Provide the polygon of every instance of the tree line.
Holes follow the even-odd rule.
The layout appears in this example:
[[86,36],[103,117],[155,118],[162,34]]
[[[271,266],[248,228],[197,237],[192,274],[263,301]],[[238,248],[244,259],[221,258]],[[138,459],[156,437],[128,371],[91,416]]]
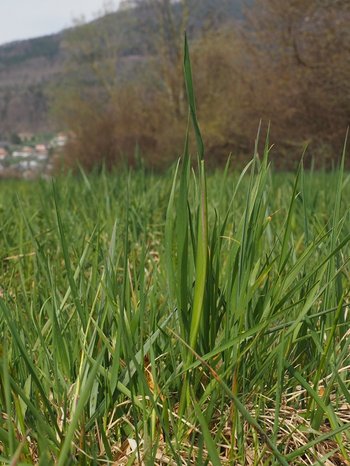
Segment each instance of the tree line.
[[[187,29],[190,39],[199,118],[205,139],[208,163],[213,166],[223,164],[230,152],[239,165],[250,157],[259,122],[270,125],[270,138],[274,164],[280,168],[290,168],[297,163],[304,149],[308,147],[306,159],[320,166],[330,166],[339,155],[350,120],[350,5],[347,0],[253,0],[241,8],[241,14],[228,14],[237,4],[237,0],[208,1],[184,0],[175,3],[170,0],[139,0],[136,8],[123,12],[123,28],[115,28],[115,15],[107,14],[103,19],[71,29],[65,40],[67,67],[61,85],[53,91],[53,111],[60,126],[69,129],[74,135],[67,147],[64,162],[71,165],[78,163],[89,169],[102,164],[110,167],[120,162],[136,163],[135,147],[147,165],[161,169],[176,159],[181,150],[187,121],[187,113],[182,70],[183,31]],[[125,27],[134,32],[134,42],[125,40]]]

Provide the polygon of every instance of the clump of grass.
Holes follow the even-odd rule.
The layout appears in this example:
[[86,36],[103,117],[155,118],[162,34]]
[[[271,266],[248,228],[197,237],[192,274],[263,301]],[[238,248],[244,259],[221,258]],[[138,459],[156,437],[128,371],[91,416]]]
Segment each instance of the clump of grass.
[[301,163],[297,174],[276,174],[270,170],[267,141],[262,159],[256,154],[241,174],[231,173],[229,161],[225,171],[206,175],[204,147],[197,119],[188,48],[185,43],[185,74],[189,105],[189,119],[197,142],[198,169],[192,170],[188,149],[189,125],[183,158],[169,175],[155,176],[142,171],[63,178],[50,183],[3,182],[0,192],[1,223],[0,374],[0,461],[4,464],[144,464],[327,465],[348,464],[350,455],[349,306],[349,211],[345,201],[349,194],[349,178],[341,165],[329,173],[306,172]]

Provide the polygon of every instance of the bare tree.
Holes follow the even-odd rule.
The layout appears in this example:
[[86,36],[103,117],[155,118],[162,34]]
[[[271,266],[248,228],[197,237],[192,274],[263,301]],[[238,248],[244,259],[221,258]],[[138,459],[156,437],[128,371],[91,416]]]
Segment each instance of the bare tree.
[[[175,3],[171,0],[136,0],[135,3],[140,10],[139,19],[140,26],[143,30],[144,34],[150,36],[152,47],[151,52],[154,58],[155,65],[159,71],[161,80],[164,86],[172,105],[173,110],[177,117],[183,117],[184,113],[184,90],[182,74],[183,46],[183,41],[184,33],[188,26],[190,12],[188,0],[182,0]],[[150,17],[153,17],[153,21],[150,21]]]
[[255,5],[248,14],[249,26],[243,33],[243,43],[252,61],[256,80],[253,84],[257,100],[264,110],[262,115],[276,121],[276,129],[281,139],[304,142],[320,140],[332,143],[343,139],[350,117],[350,21],[350,3],[344,0],[292,0],[286,3],[275,0],[256,0]]

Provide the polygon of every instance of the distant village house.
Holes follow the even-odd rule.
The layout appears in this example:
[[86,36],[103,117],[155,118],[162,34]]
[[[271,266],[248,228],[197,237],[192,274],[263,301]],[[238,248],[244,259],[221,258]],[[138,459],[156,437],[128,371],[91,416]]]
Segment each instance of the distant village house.
[[54,148],[58,148],[63,147],[67,144],[68,140],[68,135],[65,133],[61,133],[63,132],[59,133],[50,141],[50,147]]
[[34,134],[30,132],[22,132],[18,134],[18,135],[22,143],[27,142],[29,142],[33,140],[34,136]]
[[132,9],[133,8],[137,6],[137,2],[134,0],[121,0],[119,4],[119,11]]
[[7,158],[8,154],[7,150],[4,148],[0,147],[0,160],[3,160]]
[[12,154],[13,157],[24,158],[31,157],[34,153],[33,147],[25,146],[24,147],[20,149],[22,150],[14,151]]
[[35,151],[38,153],[45,153],[47,152],[47,148],[45,144],[37,144],[35,147]]

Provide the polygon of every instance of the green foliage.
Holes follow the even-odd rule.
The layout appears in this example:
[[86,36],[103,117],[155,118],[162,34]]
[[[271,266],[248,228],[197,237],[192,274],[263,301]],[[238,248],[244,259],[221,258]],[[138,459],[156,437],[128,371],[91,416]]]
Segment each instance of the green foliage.
[[[199,274],[204,272],[195,256],[202,247],[200,235],[200,187],[184,164],[180,180],[141,172],[66,177],[51,183],[3,182],[0,197],[3,220],[0,233],[2,255],[0,316],[1,352],[0,402],[2,414],[0,422],[1,458],[6,463],[17,455],[21,462],[33,463],[35,454],[62,464],[102,463],[133,456],[127,439],[136,441],[135,460],[141,455],[147,464],[157,464],[160,453],[177,462],[182,458],[208,458],[215,464],[241,464],[249,458],[284,464],[312,464],[328,452],[331,458],[349,456],[349,429],[343,409],[350,403],[348,368],[349,340],[347,329],[347,305],[349,294],[349,214],[345,199],[350,195],[347,175],[337,171],[326,174],[300,171],[299,176],[271,174],[267,161],[254,160],[242,175],[218,172],[207,178],[208,224],[208,253],[204,295],[197,332],[190,333],[191,315],[196,312]],[[178,408],[185,381],[186,385],[186,409]]]
[[22,143],[21,139],[17,133],[12,133],[14,134],[11,134],[10,140],[11,144],[17,145]]

